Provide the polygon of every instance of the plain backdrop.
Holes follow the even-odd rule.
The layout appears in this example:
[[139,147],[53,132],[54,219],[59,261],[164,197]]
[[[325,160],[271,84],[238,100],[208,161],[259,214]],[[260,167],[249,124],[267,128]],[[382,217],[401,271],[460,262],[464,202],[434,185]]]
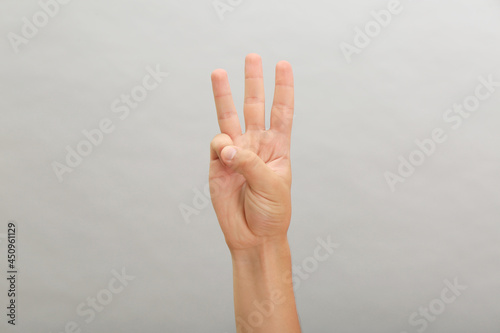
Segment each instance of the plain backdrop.
[[[268,113],[273,100],[275,63],[287,59],[295,69],[296,105],[292,137],[293,213],[289,235],[294,265],[310,271],[305,278],[295,274],[298,308],[303,332],[384,333],[395,332],[500,333],[500,184],[499,87],[454,129],[443,117],[448,109],[474,95],[480,76],[500,81],[500,2],[496,0],[401,0],[402,11],[348,62],[341,49],[342,42],[353,45],[357,30],[374,20],[371,12],[386,9],[390,1],[368,0],[346,1],[220,1],[227,6],[221,17],[211,1],[72,0],[44,23],[38,0],[0,2],[1,33],[0,92],[0,237],[5,238],[9,219],[18,223],[17,326],[6,325],[7,280],[0,279],[0,332],[79,332],[68,323],[75,322],[82,332],[234,332],[231,260],[211,204],[203,193],[208,180],[209,143],[218,131],[209,73],[218,68],[227,69],[241,122],[244,86],[244,60],[246,53],[259,53],[263,59]],[[54,171],[54,162],[64,164],[67,152],[85,139],[83,131],[95,130],[103,119],[109,119],[114,129],[60,182]],[[448,138],[392,191],[383,174],[397,173],[401,158],[407,159],[417,148],[415,141],[428,139],[440,127]],[[127,116],[113,111],[112,102],[141,85],[150,68],[170,73]],[[43,26],[16,51],[10,40],[35,15]],[[325,261],[314,263],[314,249],[328,237],[339,246]],[[446,279],[466,287],[449,305],[440,300]],[[118,293],[108,292],[115,273],[123,271],[134,278]],[[97,297],[102,304],[92,318],[78,314]],[[438,313],[424,324],[410,324],[410,319],[425,321],[419,311],[430,306]],[[6,274],[6,240],[0,238],[0,276]]]

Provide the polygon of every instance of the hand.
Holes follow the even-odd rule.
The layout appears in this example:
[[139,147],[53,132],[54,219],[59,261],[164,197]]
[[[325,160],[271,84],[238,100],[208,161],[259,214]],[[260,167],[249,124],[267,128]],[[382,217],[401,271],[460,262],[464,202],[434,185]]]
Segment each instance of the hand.
[[263,71],[261,57],[255,54],[248,54],[245,63],[245,90],[244,109],[245,131],[243,135],[231,93],[227,73],[220,68],[212,73],[212,84],[219,125],[221,132],[211,141],[211,151],[209,179],[212,201],[217,217],[230,251],[255,248],[266,243],[285,240],[291,217],[291,180],[290,143],[294,106],[293,72],[290,64],[283,60],[276,65],[275,93],[271,114],[270,129],[265,129],[265,113]]

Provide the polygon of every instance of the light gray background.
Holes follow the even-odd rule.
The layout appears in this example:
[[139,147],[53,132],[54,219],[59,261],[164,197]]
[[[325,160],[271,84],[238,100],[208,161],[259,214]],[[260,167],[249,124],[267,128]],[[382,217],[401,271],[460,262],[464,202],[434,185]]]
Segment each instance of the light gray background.
[[[7,37],[9,32],[20,34],[23,16],[30,18],[41,8],[36,0],[0,2],[1,29],[0,97],[0,229],[5,234],[8,219],[19,223],[18,327],[8,326],[2,309],[1,332],[63,332],[68,321],[80,323],[83,332],[234,332],[230,257],[211,205],[203,207],[186,222],[178,207],[193,206],[196,189],[202,192],[208,177],[209,142],[218,132],[210,81],[210,71],[220,67],[227,69],[241,120],[245,55],[254,51],[263,57],[268,108],[272,104],[274,65],[281,59],[293,64],[296,87],[296,109],[292,139],[293,215],[289,236],[295,266],[314,254],[318,238],[329,237],[341,246],[306,279],[302,280],[296,294],[303,332],[418,332],[408,321],[411,314],[440,296],[446,278],[468,287],[428,328],[426,332],[500,333],[500,218],[499,195],[500,181],[499,90],[455,131],[442,120],[445,110],[474,92],[479,76],[500,78],[500,2],[495,0],[402,1],[404,10],[348,65],[338,45],[353,41],[355,26],[362,27],[371,20],[370,11],[384,9],[389,1],[244,1],[220,19],[211,1],[72,0],[16,54]],[[384,171],[396,172],[399,155],[407,157],[415,148],[414,140],[428,138],[435,127],[444,128],[449,139],[392,194],[384,178]],[[64,162],[66,145],[74,148],[84,137],[81,131],[96,128],[103,117],[111,119],[116,129],[61,183],[52,171],[52,161]],[[111,102],[142,82],[147,66],[157,66],[171,74],[123,121],[110,109]],[[123,269],[136,278],[88,325],[76,312],[77,306],[107,287],[113,271]],[[1,309],[6,305],[6,280],[0,279]],[[1,272],[5,271],[6,242],[1,240]]]

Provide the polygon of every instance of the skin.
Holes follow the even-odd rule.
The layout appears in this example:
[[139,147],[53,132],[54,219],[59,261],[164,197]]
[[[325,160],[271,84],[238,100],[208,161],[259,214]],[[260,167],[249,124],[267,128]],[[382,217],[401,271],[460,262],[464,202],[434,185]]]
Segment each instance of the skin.
[[291,181],[290,144],[294,107],[294,87],[292,67],[287,61],[280,61],[276,66],[275,91],[269,130],[265,128],[265,103],[262,61],[258,54],[249,54],[245,60],[245,92],[244,107],[245,129],[243,134],[231,93],[227,73],[219,68],[212,73],[212,83],[218,121],[221,133],[215,136],[211,143],[209,179],[212,203],[231,255],[233,266],[233,285],[237,333],[300,332],[291,276],[291,259],[287,236],[291,215]]

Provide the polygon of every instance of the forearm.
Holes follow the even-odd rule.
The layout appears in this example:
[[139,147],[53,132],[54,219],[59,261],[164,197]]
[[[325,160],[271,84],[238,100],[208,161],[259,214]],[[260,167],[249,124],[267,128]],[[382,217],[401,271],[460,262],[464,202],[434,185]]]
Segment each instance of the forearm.
[[297,333],[301,332],[298,319],[291,275],[291,259],[290,250],[287,239],[285,238],[266,242],[257,248],[231,251],[233,267],[233,283],[236,324],[238,333],[278,333],[282,332],[291,333]]

